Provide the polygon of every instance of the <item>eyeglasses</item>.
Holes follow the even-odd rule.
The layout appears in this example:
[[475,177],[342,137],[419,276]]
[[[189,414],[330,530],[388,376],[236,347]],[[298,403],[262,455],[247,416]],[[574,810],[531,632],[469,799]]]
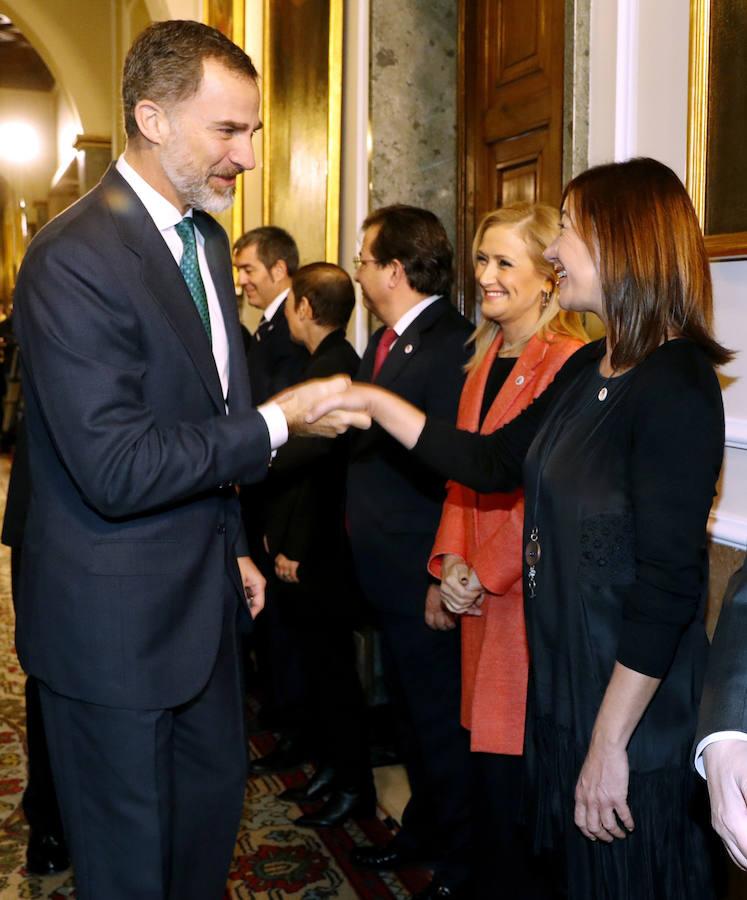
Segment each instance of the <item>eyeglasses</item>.
[[354,267],[356,271],[361,269],[360,268],[364,265],[368,263],[377,263],[377,260],[373,259],[364,259],[359,255],[354,256],[352,261]]

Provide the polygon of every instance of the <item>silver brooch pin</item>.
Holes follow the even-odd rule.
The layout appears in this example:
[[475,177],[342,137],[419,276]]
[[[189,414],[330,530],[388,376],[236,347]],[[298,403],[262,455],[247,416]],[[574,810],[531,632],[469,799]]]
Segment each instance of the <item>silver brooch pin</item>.
[[523,375],[519,375],[515,380],[515,384],[520,386],[524,384],[525,378]]
[[608,390],[606,386],[599,391],[598,395],[598,399],[600,402],[605,400],[606,399],[608,394]]
[[408,343],[404,348],[404,353],[406,354],[410,354],[413,350],[413,345]]

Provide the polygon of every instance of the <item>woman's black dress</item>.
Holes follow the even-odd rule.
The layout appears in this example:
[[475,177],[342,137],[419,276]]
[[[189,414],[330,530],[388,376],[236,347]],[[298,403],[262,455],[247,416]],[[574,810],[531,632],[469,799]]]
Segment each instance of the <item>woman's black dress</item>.
[[[525,564],[525,603],[531,663],[525,755],[528,772],[530,821],[538,847],[552,848],[564,858],[566,889],[571,900],[706,900],[713,895],[706,827],[694,810],[702,789],[688,765],[707,649],[703,619],[706,578],[706,525],[723,454],[724,429],[721,393],[711,362],[694,344],[681,338],[664,344],[640,364],[618,378],[605,379],[598,373],[605,343],[597,341],[575,353],[546,392],[524,414],[493,435],[481,438],[429,420],[414,452],[443,473],[481,491],[512,488],[523,479],[526,499],[525,542],[536,528],[541,551],[532,579]],[[663,680],[627,746],[630,767],[629,804],[636,824],[633,834],[609,844],[587,841],[573,823],[574,791],[598,711],[616,660],[629,668]]]

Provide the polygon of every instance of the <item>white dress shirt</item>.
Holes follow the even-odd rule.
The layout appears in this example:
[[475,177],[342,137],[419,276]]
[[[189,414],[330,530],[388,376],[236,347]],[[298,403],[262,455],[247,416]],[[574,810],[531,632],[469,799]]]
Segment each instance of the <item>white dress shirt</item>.
[[262,318],[269,323],[273,318],[283,302],[287,298],[291,288],[287,288],[275,297],[263,312]]
[[[440,298],[440,295],[433,295],[421,301],[410,309],[397,321],[393,327],[398,336],[401,336],[410,324],[427,308]],[[391,345],[392,347],[397,343],[396,339]]]
[[710,744],[725,740],[730,740],[747,741],[747,733],[736,731],[723,731],[710,734],[701,740],[697,746],[695,753],[695,766],[697,771],[704,779],[707,778],[702,756],[704,751]]
[[[192,217],[192,209],[183,214],[129,165],[123,155],[116,162],[116,169],[135,192],[154,222],[178,265],[181,261],[184,246],[174,227],[186,216]],[[228,343],[224,319],[213,280],[206,259],[204,238],[196,224],[194,228],[199,268],[207,298],[212,334],[212,351],[225,400],[228,394],[229,372],[229,360]],[[285,416],[277,405],[270,403],[257,408],[267,424],[272,450],[277,449],[288,440],[288,431]]]

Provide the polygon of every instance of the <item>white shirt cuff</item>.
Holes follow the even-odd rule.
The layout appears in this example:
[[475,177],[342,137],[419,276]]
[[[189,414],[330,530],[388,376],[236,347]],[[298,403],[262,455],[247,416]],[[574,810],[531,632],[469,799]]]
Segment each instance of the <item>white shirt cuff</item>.
[[288,440],[288,428],[286,418],[279,405],[273,402],[268,402],[257,407],[257,411],[263,416],[267,426],[270,438],[271,449],[274,451],[285,444]]
[[710,744],[724,740],[734,740],[747,741],[747,733],[739,731],[723,731],[710,734],[700,741],[696,748],[694,764],[697,771],[705,780],[707,778],[702,757],[704,751]]

